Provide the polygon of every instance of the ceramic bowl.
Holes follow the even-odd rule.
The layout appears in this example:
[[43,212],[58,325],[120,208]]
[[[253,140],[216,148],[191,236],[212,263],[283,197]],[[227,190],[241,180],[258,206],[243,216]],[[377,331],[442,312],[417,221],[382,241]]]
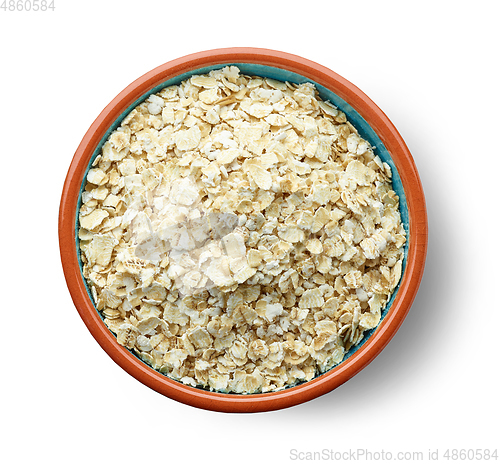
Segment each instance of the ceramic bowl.
[[[65,182],[60,205],[59,226],[60,251],[65,278],[75,306],[84,322],[96,340],[114,361],[143,384],[170,398],[198,408],[227,412],[256,412],[280,409],[308,401],[333,390],[358,373],[378,355],[398,330],[408,312],[417,292],[423,274],[427,244],[427,222],[424,194],[414,161],[404,141],[390,120],[362,91],[330,69],[301,57],[273,50],[249,48],[227,48],[196,53],[165,63],[140,77],[119,94],[100,114],[84,136],[72,160]],[[339,365],[310,381],[276,392],[249,395],[212,392],[188,386],[164,376],[144,363],[131,352],[118,344],[115,337],[107,328],[94,306],[83,278],[78,253],[77,215],[86,173],[108,135],[116,128],[131,109],[154,93],[169,85],[177,84],[195,74],[202,74],[230,64],[237,65],[243,74],[256,75],[294,83],[313,82],[324,100],[329,100],[346,114],[351,123],[358,129],[360,135],[376,147],[376,153],[393,169],[393,187],[400,198],[401,217],[407,232],[407,238],[402,279],[385,310],[380,325],[366,334],[362,343],[350,350]]]

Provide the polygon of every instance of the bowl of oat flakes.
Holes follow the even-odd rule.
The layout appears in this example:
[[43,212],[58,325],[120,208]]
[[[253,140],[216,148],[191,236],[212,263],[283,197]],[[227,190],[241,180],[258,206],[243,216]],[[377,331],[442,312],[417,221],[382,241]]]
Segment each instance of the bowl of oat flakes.
[[423,273],[427,243],[427,222],[424,196],[415,163],[401,136],[385,114],[359,89],[329,69],[301,57],[277,51],[248,48],[233,48],[200,52],[164,64],[142,76],[120,93],[100,114],[85,135],[72,160],[63,189],[59,220],[60,251],[65,277],[76,308],[95,339],[116,363],[144,384],[170,398],[200,408],[229,412],[259,412],[294,406],[331,391],[359,372],[379,354],[400,327],[415,297]]

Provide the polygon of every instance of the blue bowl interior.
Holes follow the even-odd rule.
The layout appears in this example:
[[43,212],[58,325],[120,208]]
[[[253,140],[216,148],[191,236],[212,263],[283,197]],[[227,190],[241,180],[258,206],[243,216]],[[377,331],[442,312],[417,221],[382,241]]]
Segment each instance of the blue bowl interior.
[[[139,98],[122,113],[109,128],[97,146],[88,165],[80,190],[77,211],[80,209],[87,173],[108,137],[121,123],[126,116],[138,105],[147,99],[151,94],[155,94],[166,87],[179,84],[193,75],[206,74],[213,70],[233,65],[238,67],[242,74],[269,78],[299,84],[309,82],[315,85],[321,98],[331,103],[346,114],[348,120],[358,131],[361,137],[369,142],[378,156],[391,167],[393,189],[399,197],[401,218],[402,223],[407,235],[407,242],[405,243],[402,276],[406,268],[409,238],[409,216],[406,198],[401,179],[389,152],[377,134],[363,117],[347,102],[330,90],[311,80],[291,71],[264,65],[244,63],[231,63],[233,64],[214,65],[196,69],[177,76],[161,83]],[[364,338],[358,345],[353,347],[346,353],[342,362],[331,369],[334,370],[360,349],[379,327],[364,332]],[[400,285],[398,285],[392,295],[381,315],[381,322],[386,317],[399,290]],[[83,277],[83,267],[79,254],[78,258],[81,272],[90,300],[94,303],[90,290],[86,281]],[[75,225],[77,250],[79,250],[78,223],[78,215],[76,215],[76,221]]]

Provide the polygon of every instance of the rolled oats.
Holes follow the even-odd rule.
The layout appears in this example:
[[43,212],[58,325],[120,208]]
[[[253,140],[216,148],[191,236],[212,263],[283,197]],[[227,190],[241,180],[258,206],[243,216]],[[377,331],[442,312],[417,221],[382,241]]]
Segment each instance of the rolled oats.
[[391,185],[392,172],[335,106],[319,99],[312,83],[295,84],[241,75],[237,67],[231,66],[194,76],[175,86],[167,87],[133,109],[104,144],[87,175],[79,216],[79,236],[83,271],[95,303],[109,329],[116,335],[117,341],[160,372],[183,383],[223,392],[247,393],[276,391],[311,379],[340,363],[349,349],[361,341],[365,332],[378,326],[383,309],[401,279],[403,251],[406,238],[399,211],[399,200]]

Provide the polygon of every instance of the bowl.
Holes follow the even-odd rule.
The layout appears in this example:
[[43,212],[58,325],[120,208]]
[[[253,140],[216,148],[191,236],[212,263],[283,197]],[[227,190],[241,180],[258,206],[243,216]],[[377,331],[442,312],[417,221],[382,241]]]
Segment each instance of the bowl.
[[[111,358],[127,372],[145,385],[172,399],[195,407],[222,412],[261,412],[289,407],[308,401],[333,390],[357,374],[377,356],[397,332],[408,312],[415,297],[423,274],[427,245],[427,219],[423,190],[414,161],[403,139],[386,115],[358,88],[328,68],[301,57],[278,51],[254,48],[228,48],[199,52],[166,63],[141,76],[120,93],[100,114],[85,134],[71,162],[64,185],[60,204],[59,221],[59,239],[61,260],[68,288],[76,308],[91,334]],[[344,112],[363,138],[375,147],[380,158],[391,166],[393,187],[400,199],[401,220],[406,230],[407,240],[405,247],[402,278],[383,312],[380,325],[368,332],[360,344],[350,349],[342,362],[335,367],[309,381],[279,391],[248,394],[222,393],[189,386],[157,372],[120,344],[104,323],[94,304],[82,274],[78,240],[78,211],[86,174],[104,142],[132,108],[166,86],[179,83],[194,74],[202,74],[229,65],[237,65],[242,73],[296,83],[313,82],[323,100],[328,100]]]

